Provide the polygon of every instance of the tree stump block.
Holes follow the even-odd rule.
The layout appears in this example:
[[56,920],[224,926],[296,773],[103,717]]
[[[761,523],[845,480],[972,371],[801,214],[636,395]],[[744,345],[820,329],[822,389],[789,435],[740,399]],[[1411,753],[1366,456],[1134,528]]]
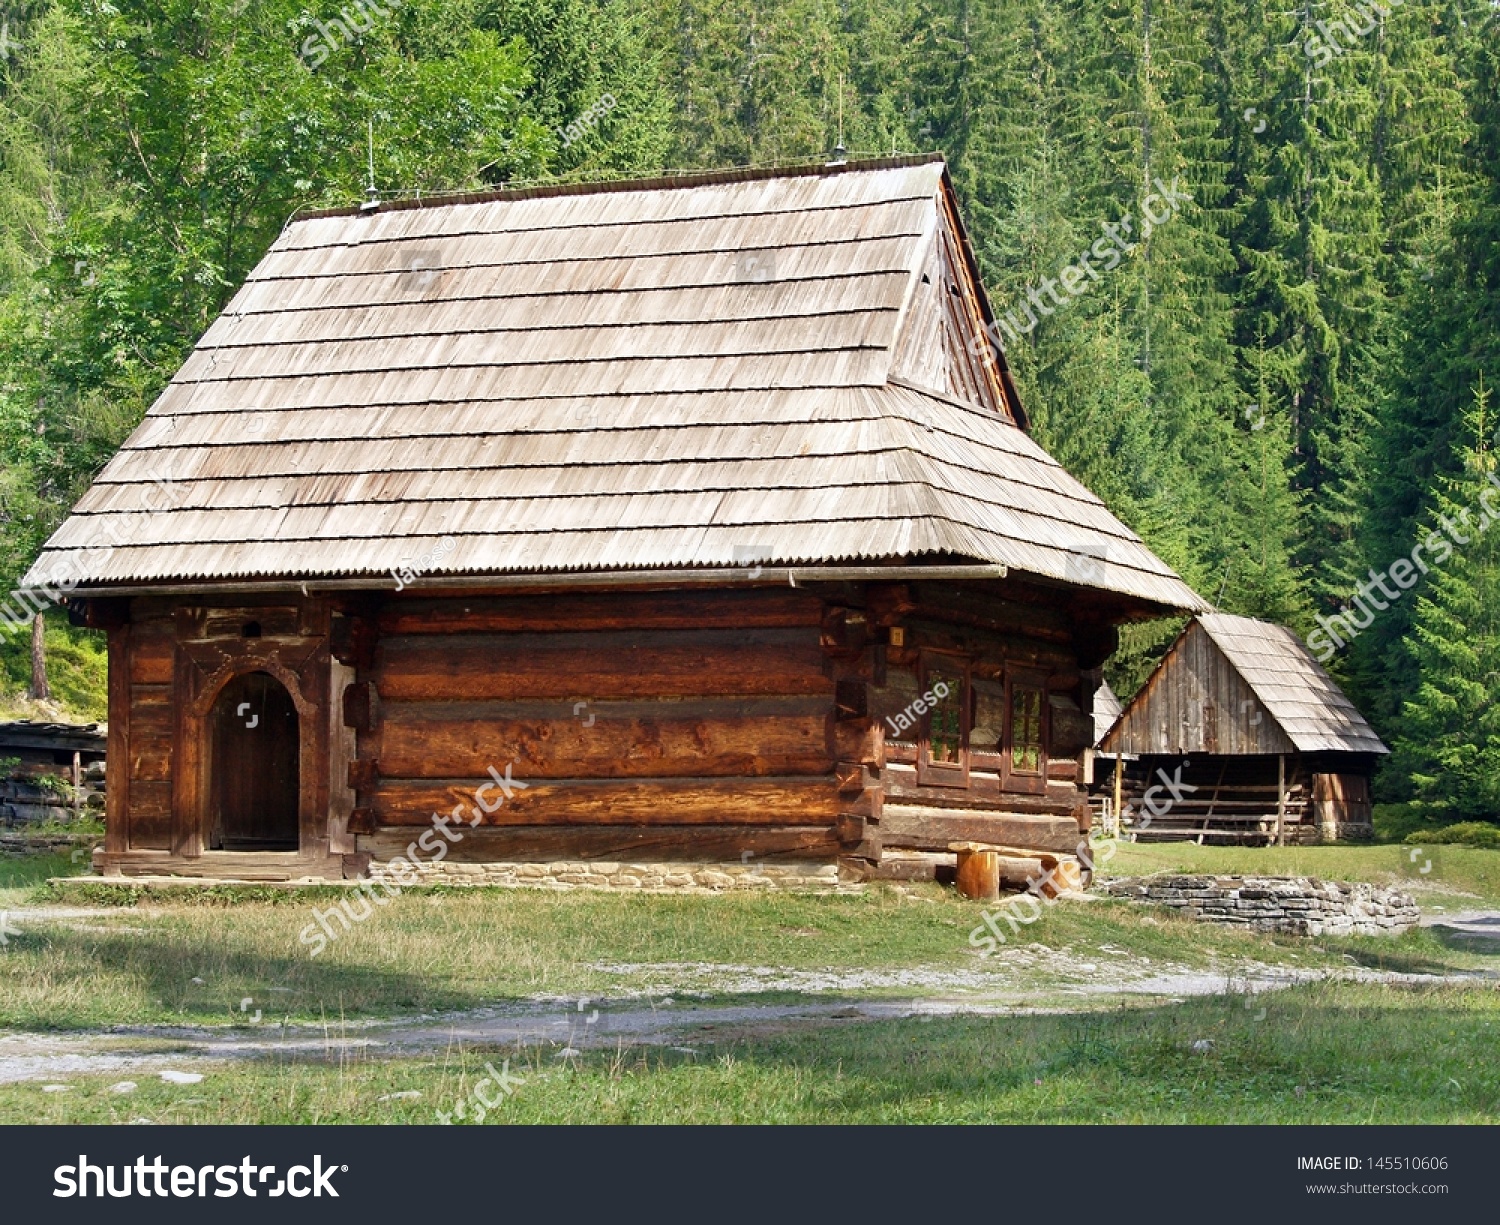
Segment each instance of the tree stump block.
[[964,842],[951,844],[949,848],[957,853],[957,889],[963,897],[979,900],[997,899],[999,895],[1000,871],[1000,855],[995,849],[981,843]]

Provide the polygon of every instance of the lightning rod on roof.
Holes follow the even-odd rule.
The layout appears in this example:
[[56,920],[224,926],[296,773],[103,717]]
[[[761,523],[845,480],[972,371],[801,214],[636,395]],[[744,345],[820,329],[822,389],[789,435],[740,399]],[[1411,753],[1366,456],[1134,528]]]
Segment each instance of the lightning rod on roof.
[[372,212],[379,208],[380,202],[375,183],[373,148],[373,116],[368,120],[367,131],[368,178],[366,199],[361,205],[361,212]]
[[846,159],[846,149],[844,144],[843,119],[843,104],[844,76],[841,72],[839,79],[838,116],[838,138],[832,160],[827,164],[831,166],[844,164]]

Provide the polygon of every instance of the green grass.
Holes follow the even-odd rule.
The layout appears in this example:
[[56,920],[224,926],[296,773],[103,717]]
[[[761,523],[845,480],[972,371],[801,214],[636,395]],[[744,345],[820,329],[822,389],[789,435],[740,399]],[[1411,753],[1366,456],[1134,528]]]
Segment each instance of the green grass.
[[[22,934],[11,939],[0,984],[0,1025],[36,1030],[150,1022],[231,1023],[240,998],[273,999],[293,1019],[316,1020],[329,1014],[356,1018],[471,1008],[540,995],[607,995],[642,986],[589,963],[705,963],[798,969],[965,968],[978,960],[967,939],[983,907],[932,889],[915,898],[880,888],[865,896],[813,897],[783,894],[680,898],[502,891],[434,891],[405,895],[314,957],[297,940],[315,905],[328,907],[330,898],[293,895],[232,905],[223,898],[156,900],[138,910],[116,910],[86,923],[26,923],[24,909],[16,913]],[[1282,960],[1293,954],[1309,965],[1333,961],[1289,940],[1197,927],[1168,915],[1158,920],[1122,902],[1056,906],[1026,931],[1025,939],[1056,948],[1128,947],[1137,955],[1204,966],[1213,954]]]
[[[0,908],[9,909],[20,931],[0,954],[0,1026],[41,1031],[152,1023],[234,1024],[243,998],[275,1006],[278,1018],[315,1022],[332,1015],[360,1019],[469,1009],[542,996],[606,996],[670,986],[670,973],[629,977],[599,969],[597,963],[684,963],[848,971],[905,967],[959,971],[983,966],[967,940],[985,907],[932,885],[908,891],[876,886],[863,896],[815,896],[780,893],[685,897],[447,889],[408,892],[336,941],[317,959],[299,939],[315,908],[329,909],[343,893],[332,889],[123,890],[81,882],[57,890],[44,884],[46,876],[79,871],[62,856],[0,860]],[[1420,973],[1493,967],[1496,959],[1424,929],[1395,939],[1309,941],[1207,925],[1122,902],[1064,903],[1049,908],[1014,941],[1070,954],[1074,961],[1103,963],[1124,949],[1133,960],[1201,968],[1252,961],[1312,968],[1350,963]],[[1158,870],[1286,872],[1357,879],[1400,878],[1398,847],[1256,849],[1158,845],[1124,846],[1109,866],[1117,875]],[[1500,855],[1458,847],[1440,848],[1440,880],[1419,880],[1423,900],[1473,907],[1500,896]],[[101,900],[117,904],[86,921],[27,921],[28,901],[73,906]],[[1065,985],[1042,959],[1025,980],[1039,992]],[[865,995],[901,995],[897,988],[873,987]]]
[[20,630],[0,635],[0,721],[11,719],[47,720],[61,717],[82,722],[100,722],[107,719],[107,654],[103,632],[72,627],[63,615],[54,611],[45,618],[47,676],[51,693],[51,711],[31,702],[24,696],[30,681],[30,633]]
[[55,854],[38,854],[21,856],[7,855],[0,856],[0,910],[12,909],[51,895],[47,883],[50,878],[75,874],[87,870],[87,864],[72,864],[69,855]]
[[[219,894],[153,897],[137,909],[117,908],[85,921],[27,922],[24,907],[14,913],[22,934],[10,939],[0,980],[0,1025],[35,1030],[151,1023],[233,1024],[241,998],[274,1004],[279,1018],[315,1022],[332,1015],[358,1019],[461,1010],[549,995],[609,996],[673,985],[672,972],[627,976],[598,969],[596,963],[679,963],[852,971],[902,967],[962,971],[983,965],[967,941],[984,907],[931,887],[908,895],[880,887],[863,896],[734,895],[719,897],[651,897],[582,893],[447,890],[407,894],[312,958],[297,940],[314,907],[332,904],[328,891],[235,902]],[[1492,965],[1484,954],[1446,947],[1431,930],[1385,940],[1308,941],[1206,925],[1121,902],[1072,903],[1051,907],[1015,941],[1069,954],[1073,962],[1106,962],[1125,949],[1132,960],[1200,967],[1252,961],[1312,967],[1358,963],[1423,973]],[[1045,959],[1026,971],[1025,984],[1041,993],[1067,984]],[[897,987],[873,987],[863,995],[910,994]]]
[[[1492,989],[1414,989],[1326,984],[1257,997],[1230,996],[1082,1016],[1020,1016],[889,1021],[833,1025],[792,1034],[690,1041],[697,1054],[637,1046],[560,1061],[551,1050],[457,1050],[413,1059],[354,1056],[300,1062],[277,1059],[193,1066],[207,1075],[200,1085],[170,1086],[148,1071],[64,1077],[73,1091],[44,1095],[37,1084],[0,1085],[0,1122],[105,1123],[145,1118],[162,1123],[431,1123],[506,1059],[524,1082],[487,1117],[490,1123],[1397,1123],[1492,1124],[1500,1121],[1500,1068],[1492,1058],[1500,1022],[1500,998]],[[122,1097],[106,1087],[128,1076],[140,1090]],[[421,1099],[379,1102],[381,1095],[414,1091]],[[1191,1049],[1201,1039],[1214,1044],[1203,1054]]]
[[[1312,968],[1355,964],[1420,975],[1500,967],[1494,947],[1469,948],[1427,928],[1392,939],[1302,940],[1205,925],[1123,902],[1066,902],[1050,908],[988,964],[967,943],[984,907],[933,885],[827,897],[781,893],[685,897],[452,889],[409,892],[312,958],[297,935],[341,891],[214,888],[181,892],[48,885],[47,877],[80,871],[64,856],[0,859],[0,903],[20,930],[0,952],[0,1028],[52,1033],[154,1023],[245,1026],[238,1002],[249,996],[269,1021],[343,1022],[470,1009],[541,997],[591,997],[601,1008],[674,972],[608,974],[600,963],[695,963],[816,970],[1015,968],[1010,983],[1061,1014],[809,1023],[685,1037],[697,1054],[639,1046],[559,1061],[550,1048],[457,1050],[411,1057],[195,1059],[203,1084],[167,1086],[149,1069],[61,1077],[72,1091],[43,1095],[37,1082],[0,1086],[0,1122],[431,1122],[506,1058],[527,1083],[490,1116],[502,1122],[1500,1122],[1500,1076],[1493,1059],[1500,1002],[1495,986],[1318,984],[1254,998],[1231,994],[1168,1004],[1067,996],[1065,967],[1125,957],[1138,966],[1211,968],[1227,976],[1248,961]],[[1395,845],[1259,849],[1124,845],[1108,867],[1119,875],[1165,870],[1290,874],[1409,883],[1424,904],[1474,909],[1500,901],[1499,855],[1457,846],[1436,847],[1433,873],[1411,876]],[[70,906],[107,899],[113,903],[79,919],[27,918],[37,905]],[[838,993],[906,997],[923,991],[872,986]],[[123,1097],[107,1087],[126,1078],[140,1089]],[[409,1090],[422,1099],[378,1102],[380,1096]],[[713,987],[717,1004],[748,1001]]]

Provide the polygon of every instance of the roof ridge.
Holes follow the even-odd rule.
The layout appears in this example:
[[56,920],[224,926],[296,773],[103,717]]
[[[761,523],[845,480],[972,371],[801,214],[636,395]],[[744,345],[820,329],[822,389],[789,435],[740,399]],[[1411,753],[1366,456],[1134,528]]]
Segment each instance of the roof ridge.
[[475,192],[438,193],[429,196],[379,202],[373,209],[366,204],[319,209],[300,209],[291,216],[290,222],[332,217],[370,215],[387,212],[512,200],[639,191],[818,176],[897,169],[936,163],[946,164],[946,156],[940,150],[924,154],[907,154],[834,162],[799,162],[786,165],[731,167],[709,170],[679,170],[642,178],[571,181],[539,180],[518,186]]

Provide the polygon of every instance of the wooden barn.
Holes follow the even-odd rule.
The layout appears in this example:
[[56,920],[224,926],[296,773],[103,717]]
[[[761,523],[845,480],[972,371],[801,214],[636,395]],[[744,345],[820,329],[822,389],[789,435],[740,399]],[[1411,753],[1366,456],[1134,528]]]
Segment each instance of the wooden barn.
[[1071,851],[1090,818],[1079,769],[1093,740],[1092,695],[1122,622],[1205,607],[1192,591],[1029,437],[941,159],[923,158],[516,190],[446,200],[379,204],[294,218],[41,555],[26,581],[68,589],[78,619],[107,631],[110,664],[109,783],[104,873],[351,879],[403,854],[446,872],[477,862],[813,860],[868,874],[891,847],[945,850],[954,838]]
[[1100,743],[1096,788],[1111,787],[1129,809],[1126,828],[1139,840],[1257,843],[1311,842],[1366,837],[1372,833],[1370,782],[1378,757],[1389,750],[1296,635],[1286,627],[1238,616],[1208,613],[1191,621]]

